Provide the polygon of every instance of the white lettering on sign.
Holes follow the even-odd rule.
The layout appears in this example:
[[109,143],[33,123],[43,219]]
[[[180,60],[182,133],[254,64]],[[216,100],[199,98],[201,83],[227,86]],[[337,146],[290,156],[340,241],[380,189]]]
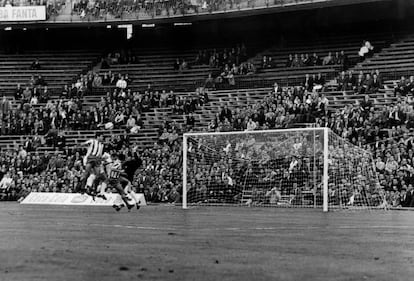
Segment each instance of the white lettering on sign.
[[46,10],[45,6],[31,6],[29,7],[0,7],[0,21],[35,21],[46,20]]

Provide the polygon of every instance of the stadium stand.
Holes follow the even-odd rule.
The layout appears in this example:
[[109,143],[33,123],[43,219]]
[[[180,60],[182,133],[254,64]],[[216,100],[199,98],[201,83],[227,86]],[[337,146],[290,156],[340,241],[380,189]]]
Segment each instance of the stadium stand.
[[[381,183],[387,193],[388,203],[393,206],[408,205],[401,201],[402,194],[413,189],[411,179],[406,179],[413,169],[412,157],[401,157],[413,153],[409,129],[413,127],[413,111],[410,98],[403,95],[394,95],[394,78],[402,74],[409,76],[412,44],[412,38],[408,37],[387,47],[389,35],[370,36],[369,41],[376,47],[373,57],[355,65],[359,48],[362,41],[360,36],[337,38],[320,42],[316,45],[302,42],[291,43],[283,48],[272,48],[258,54],[251,60],[257,69],[257,73],[249,76],[242,75],[234,77],[237,82],[234,89],[209,89],[199,88],[210,72],[221,73],[223,65],[198,65],[194,63],[200,50],[195,49],[184,52],[155,50],[139,51],[133,62],[110,65],[109,70],[102,66],[88,73],[99,54],[87,51],[55,53],[33,53],[21,55],[2,55],[0,71],[3,75],[0,83],[10,103],[10,110],[27,110],[27,114],[49,110],[49,114],[55,110],[60,113],[65,106],[78,103],[85,113],[92,108],[107,107],[109,114],[85,125],[84,119],[76,120],[78,110],[74,110],[74,120],[62,121],[54,128],[50,127],[41,134],[36,134],[34,125],[17,135],[2,131],[0,145],[2,149],[1,166],[6,179],[10,176],[14,181],[3,188],[3,199],[8,200],[23,196],[32,190],[45,191],[56,190],[70,192],[77,183],[77,178],[82,172],[81,165],[76,165],[80,158],[79,143],[93,136],[96,130],[103,129],[108,140],[112,147],[131,157],[138,153],[143,163],[133,185],[145,193],[149,202],[180,202],[181,133],[188,130],[207,131],[252,130],[262,128],[285,128],[298,123],[313,123],[319,126],[328,126],[353,143],[373,149],[377,162]],[[328,53],[342,51],[347,55],[352,78],[362,70],[362,81],[353,78],[349,89],[341,88],[340,78],[332,79],[345,68],[342,64],[301,67],[285,67],[289,54],[316,54],[322,57]],[[52,92],[48,99],[21,109],[22,103],[14,98],[17,84],[26,85],[31,77],[40,74]],[[123,85],[93,85],[95,79],[105,80],[105,74],[115,80],[128,74],[127,88],[123,91],[116,89]],[[323,73],[326,81],[321,87],[313,90],[305,79],[307,73],[310,79],[316,73]],[[365,74],[377,71],[383,85],[373,90],[359,86],[372,84]],[[174,63],[179,53],[178,59],[189,61],[189,70],[174,69]],[[272,57],[272,67],[263,67],[263,56]],[[2,130],[10,130],[8,120],[3,118]],[[116,123],[117,112],[126,114]],[[404,64],[404,71],[399,71],[399,64]],[[32,90],[37,82],[33,77]],[[75,85],[62,90],[74,81]],[[7,102],[2,100],[2,110]],[[21,115],[21,120],[26,120],[25,115]],[[19,76],[10,76],[17,72]],[[75,86],[76,91],[70,96]]]

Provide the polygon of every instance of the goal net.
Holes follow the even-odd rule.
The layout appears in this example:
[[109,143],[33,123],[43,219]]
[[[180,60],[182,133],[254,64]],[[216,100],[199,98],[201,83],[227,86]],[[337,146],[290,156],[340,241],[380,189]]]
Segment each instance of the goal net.
[[373,159],[370,152],[352,144],[326,128],[304,128],[296,129],[214,133],[189,133],[183,135],[183,208],[193,204],[231,204],[253,206],[319,207],[326,211],[330,208],[367,208],[380,207],[383,203],[383,193],[379,185]]

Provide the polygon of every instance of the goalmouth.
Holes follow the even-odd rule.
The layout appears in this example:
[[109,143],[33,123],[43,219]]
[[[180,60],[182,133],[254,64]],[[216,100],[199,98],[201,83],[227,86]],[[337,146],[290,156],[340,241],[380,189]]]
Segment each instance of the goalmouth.
[[370,208],[382,206],[385,196],[379,185],[374,163],[371,152],[355,145],[340,137],[328,128],[295,128],[291,129],[251,131],[200,133],[187,133],[183,135],[183,186],[182,201],[184,210],[190,205],[209,204],[226,204],[230,205],[321,208],[325,212],[332,208]]

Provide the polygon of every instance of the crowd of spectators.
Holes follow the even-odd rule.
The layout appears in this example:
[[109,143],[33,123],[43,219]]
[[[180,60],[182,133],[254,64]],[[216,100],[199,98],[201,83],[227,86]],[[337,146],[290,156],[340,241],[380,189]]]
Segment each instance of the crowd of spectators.
[[299,0],[289,0],[259,1],[249,0],[245,1],[239,0],[193,0],[189,1],[183,0],[157,0],[153,1],[139,0],[75,0],[70,3],[70,9],[65,9],[66,0],[1,0],[0,7],[15,6],[46,6],[46,14],[48,19],[53,16],[57,16],[64,13],[64,11],[69,11],[71,16],[76,15],[81,19],[96,20],[106,20],[108,16],[121,19],[135,19],[143,17],[165,17],[190,14],[208,13],[232,10],[248,7],[253,8],[257,6],[266,7],[273,4],[278,5],[282,5],[285,3],[297,3]]
[[[141,14],[152,17],[161,16],[171,16],[212,12],[221,10],[234,9],[240,6],[241,0],[197,0],[193,1],[173,0],[160,1],[162,0],[151,1],[137,0],[139,1],[127,0],[118,1],[104,0],[97,1],[79,0],[73,4],[72,13],[79,15],[81,18],[90,17],[97,19],[105,18],[108,14],[116,18],[133,17],[138,18]],[[251,0],[247,2],[251,2],[249,6],[255,6]]]
[[242,44],[230,49],[218,50],[214,49],[210,51],[206,50],[199,51],[199,52],[195,60],[195,65],[208,65],[219,70],[215,73],[210,73],[203,86],[210,89],[217,87],[215,86],[219,84],[226,84],[232,86],[234,86],[236,82],[236,76],[241,75],[250,75],[256,73],[256,67],[251,61],[247,61],[248,56],[246,46]]
[[380,70],[376,70],[365,74],[361,71],[356,77],[351,70],[347,74],[344,70],[337,79],[337,85],[338,83],[337,90],[340,91],[353,91],[359,94],[370,94],[377,93],[379,89],[383,88],[383,80],[382,76],[379,71]]
[[139,63],[139,58],[129,49],[126,50],[116,51],[109,53],[105,56],[102,57],[101,62],[101,69],[109,69],[112,65],[125,64],[132,64]]
[[[46,151],[42,152],[37,151],[32,147],[26,145],[20,146],[18,150],[2,150],[0,153],[0,200],[14,201],[23,198],[32,191],[43,192],[64,192],[68,193],[75,192],[81,176],[84,171],[82,162],[85,149],[81,147],[63,147],[62,150],[57,150],[53,152]],[[127,160],[138,156],[136,154],[137,147],[130,145],[129,138],[121,135],[114,135],[107,138],[106,142],[110,153],[120,153],[124,155]]]
[[[64,129],[76,130],[126,128],[134,134],[144,126],[140,114],[156,107],[170,107],[174,113],[183,114],[187,116],[185,128],[174,122],[165,122],[159,129],[159,139],[153,148],[138,154],[136,147],[130,147],[128,140],[111,138],[112,149],[123,153],[126,157],[140,159],[142,165],[133,182],[136,189],[145,193],[148,201],[159,202],[179,202],[181,191],[182,144],[179,135],[183,132],[192,130],[195,123],[193,112],[208,101],[207,92],[199,89],[192,95],[185,97],[149,88],[141,92],[133,91],[129,88],[130,80],[127,74],[116,74],[109,71],[103,74],[91,73],[80,76],[76,83],[66,87],[59,93],[60,99],[52,99],[45,80],[40,76],[32,76],[29,87],[16,89],[14,104],[4,96],[0,102],[0,129],[2,135],[13,134],[34,135],[33,139],[28,141],[17,151],[1,151],[0,165],[3,175],[0,185],[4,199],[15,199],[31,191],[73,192],[82,171],[80,151],[50,154],[41,154],[35,149],[51,139],[54,147],[65,149],[64,140],[57,130]],[[363,148],[371,151],[378,174],[379,190],[384,193],[387,204],[394,207],[414,207],[414,132],[414,112],[413,105],[414,77],[400,79],[395,85],[396,102],[376,111],[371,96],[384,86],[380,71],[355,74],[342,72],[337,80],[337,91],[352,91],[360,95],[365,95],[364,99],[333,112],[327,110],[329,101],[324,94],[325,80],[322,74],[305,76],[303,83],[297,86],[281,88],[276,82],[264,99],[243,109],[224,106],[205,130],[216,131],[250,131],[264,129],[287,128],[297,123],[310,123],[331,128],[334,132],[354,145],[355,151],[344,156],[346,150],[337,151],[338,158],[358,160],[346,174],[350,182],[338,183],[338,188],[331,187],[332,198],[338,197],[337,204],[348,204],[352,201],[375,200],[378,204],[378,193],[368,198],[364,186],[373,175],[365,172],[371,160],[364,154],[360,154]],[[258,193],[262,192],[264,200],[278,201],[282,196],[293,194],[297,204],[303,204],[300,193],[302,188],[311,186],[309,181],[298,182],[290,179],[299,177],[293,173],[308,173],[312,160],[320,163],[308,155],[291,159],[282,165],[286,168],[276,171],[259,164],[231,163],[237,159],[246,159],[249,140],[245,140],[238,151],[236,157],[229,157],[230,148],[225,144],[219,158],[207,165],[204,158],[206,146],[194,143],[188,148],[203,161],[194,164],[190,185],[190,192],[195,192],[195,197],[202,201],[221,197],[226,202],[240,201],[241,178],[248,179],[258,198]],[[242,46],[229,51],[207,53],[202,50],[197,58],[197,63],[213,63],[215,67],[224,67],[224,71],[228,71],[228,64],[239,64],[245,52]],[[92,88],[106,85],[115,86],[98,103],[88,108],[84,104],[84,97]],[[286,144],[297,145],[306,151],[308,147],[300,137]],[[256,185],[265,179],[269,179],[265,186],[272,187],[270,191],[258,191]],[[35,70],[42,67],[36,60],[30,67]],[[289,188],[274,189],[275,182],[284,181],[280,186]],[[270,152],[281,148],[267,147],[263,151]],[[337,166],[338,172],[343,174],[345,167]],[[256,160],[264,161],[266,156],[256,156]],[[299,178],[309,177],[302,174]],[[54,133],[57,137],[49,138]],[[254,151],[260,155],[264,152]]]
[[[410,129],[414,128],[413,98],[400,95],[396,103],[376,112],[368,93],[363,100],[332,113],[326,110],[329,101],[322,92],[306,90],[305,86],[282,88],[275,84],[273,89],[263,101],[242,110],[223,107],[221,111],[210,124],[209,129],[214,131],[251,130],[277,128],[285,128],[294,123],[315,123],[320,126],[328,126],[339,135],[358,147],[371,150],[379,177],[379,183],[390,206],[412,206],[414,175],[413,161],[414,157],[412,145],[414,141]],[[153,149],[145,150],[140,156],[142,164],[133,185],[145,193],[150,202],[176,202],[180,201],[181,185],[180,170],[182,166],[182,150],[179,135],[183,130],[191,130],[191,128],[182,128],[176,123],[166,122],[160,129],[159,141]],[[238,178],[249,173],[252,177],[256,172],[247,166],[240,170],[227,174],[203,176],[199,174],[198,179],[209,180],[210,187],[216,185],[215,179],[228,188],[212,190],[205,184],[197,186],[196,198],[203,200],[210,198],[223,198],[228,202],[239,199],[240,194],[233,188]],[[297,194],[301,183],[295,182],[289,190],[261,191],[263,200],[273,200],[289,193]],[[74,182],[65,185],[54,183],[45,185],[51,190],[68,191],[73,190]],[[347,203],[352,198],[363,197],[362,191],[357,188],[347,195]],[[290,172],[284,177],[285,171],[281,170],[280,180],[288,180]],[[7,193],[6,199],[15,198],[19,192]],[[34,175],[28,178],[33,182],[42,177]],[[74,167],[64,166],[64,170],[75,172]],[[358,181],[358,187],[368,179],[363,178]],[[7,175],[4,181],[6,186],[11,176]],[[52,182],[55,172],[47,175]],[[66,161],[58,159],[58,167]],[[71,157],[80,159],[79,153]],[[272,172],[264,169],[263,174]],[[330,190],[334,198],[335,190]],[[298,159],[305,162],[310,159]],[[256,190],[257,199],[260,192]],[[102,105],[107,102],[103,98]],[[128,150],[128,145],[123,148]],[[341,190],[341,196],[345,196]]]
[[394,83],[394,91],[397,96],[398,94],[403,96],[414,95],[414,76],[410,76],[409,79],[407,79],[403,76],[402,76],[399,81]]
[[[295,55],[290,54],[288,58],[285,66],[295,68],[301,67],[312,66],[341,65],[342,68],[345,69],[348,67],[349,60],[347,54],[343,51],[339,52],[335,52],[335,56],[330,52],[324,57],[319,57],[316,52],[312,55],[306,54],[293,54]],[[273,67],[271,57],[263,56],[262,68],[268,68]]]

